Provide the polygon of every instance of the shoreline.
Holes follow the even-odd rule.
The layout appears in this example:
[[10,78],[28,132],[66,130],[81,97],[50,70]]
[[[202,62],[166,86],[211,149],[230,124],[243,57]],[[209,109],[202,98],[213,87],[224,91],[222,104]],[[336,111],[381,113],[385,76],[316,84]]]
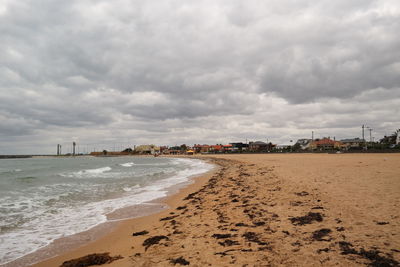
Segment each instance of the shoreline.
[[[189,186],[166,200],[170,208],[159,213],[144,217],[124,221],[111,233],[89,244],[33,266],[59,266],[62,262],[94,253],[109,252],[111,256],[123,256],[106,266],[171,266],[178,263],[202,266],[262,266],[266,265],[305,266],[349,266],[372,265],[398,266],[400,259],[400,239],[400,217],[397,212],[400,206],[400,164],[400,154],[314,154],[306,155],[207,155],[198,159],[209,159],[220,166],[206,177],[201,176],[195,184]],[[136,236],[132,233],[142,233]]]
[[[169,203],[172,203],[175,195],[179,195],[181,191],[185,192],[192,187],[197,188],[197,184],[207,178],[213,172],[218,169],[217,165],[211,163],[208,160],[200,159],[208,164],[213,165],[212,169],[202,174],[189,176],[187,181],[166,188],[167,193],[165,197],[160,197],[144,203],[119,209],[107,214],[107,221],[99,224],[85,231],[68,236],[56,239],[46,246],[10,262],[0,265],[1,267],[30,266],[42,265],[41,263],[74,251],[78,246],[78,250],[82,247],[89,245],[98,241],[117,230],[126,221],[134,220],[158,214],[166,211],[170,209]],[[193,157],[189,159],[198,159]],[[50,266],[46,264],[42,266]]]

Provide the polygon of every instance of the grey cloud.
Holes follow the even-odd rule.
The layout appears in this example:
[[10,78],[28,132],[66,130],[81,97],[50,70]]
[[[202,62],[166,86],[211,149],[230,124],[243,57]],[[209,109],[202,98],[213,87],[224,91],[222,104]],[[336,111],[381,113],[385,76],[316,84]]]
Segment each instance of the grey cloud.
[[33,133],[34,129],[35,129],[42,124],[41,123],[37,121],[31,120],[21,117],[16,117],[9,114],[1,114],[0,112],[0,135],[3,136],[21,136],[28,135]]
[[247,136],[262,137],[266,131],[279,140],[281,136],[300,135],[312,128],[324,128],[337,132],[339,128],[357,132],[351,126],[367,121],[382,128],[395,127],[400,121],[390,114],[397,112],[400,78],[400,38],[400,4],[396,1],[363,0],[345,1],[270,1],[252,0],[245,2],[233,1],[128,1],[124,0],[108,1],[83,0],[79,1],[22,0],[5,3],[0,12],[0,113],[3,117],[3,133],[10,135],[42,133],[47,139],[52,134],[48,131],[78,133],[82,136],[97,135],[103,139],[108,135],[129,136],[145,141],[143,134],[167,142],[175,135],[188,141],[218,139],[220,135],[238,139]]

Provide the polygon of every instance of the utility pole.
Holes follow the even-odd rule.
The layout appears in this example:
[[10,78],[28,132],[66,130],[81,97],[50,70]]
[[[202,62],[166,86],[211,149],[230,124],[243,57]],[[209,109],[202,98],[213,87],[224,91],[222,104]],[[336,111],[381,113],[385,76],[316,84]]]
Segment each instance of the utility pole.
[[367,150],[367,146],[365,138],[365,134],[364,133],[365,129],[371,129],[370,134],[371,136],[371,133],[372,129],[368,126],[363,124],[362,127],[362,139],[364,143],[364,149]]
[[363,123],[362,128],[362,140],[365,141],[364,138],[364,130],[365,126]]
[[370,128],[368,129],[370,133],[370,142],[372,142],[372,130],[374,129]]

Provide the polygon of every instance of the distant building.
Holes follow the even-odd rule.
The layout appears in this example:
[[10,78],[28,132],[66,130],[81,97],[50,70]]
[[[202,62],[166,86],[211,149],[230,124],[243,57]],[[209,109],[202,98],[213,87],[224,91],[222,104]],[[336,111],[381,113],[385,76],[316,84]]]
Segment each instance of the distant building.
[[173,146],[171,147],[167,148],[169,149],[164,149],[163,152],[163,154],[169,154],[173,155],[182,154],[182,151],[180,146]]
[[233,151],[233,145],[231,144],[227,144],[229,145],[223,145],[223,152],[228,153],[234,152]]
[[286,151],[290,149],[291,147],[291,145],[287,145],[283,144],[284,145],[276,145],[274,150],[279,152],[279,151],[281,152],[286,150]]
[[160,146],[160,154],[166,154],[165,151],[168,151],[168,147],[166,146]]
[[235,143],[230,143],[232,146],[232,152],[240,152],[247,151],[249,149],[249,145],[245,143],[239,142]]
[[328,150],[339,149],[343,148],[343,144],[342,142],[333,140],[328,137],[329,138],[325,137],[321,139],[317,139],[310,144],[310,148],[314,150]]
[[254,142],[250,142],[249,145],[249,151],[256,152],[264,152],[271,151],[274,145],[271,144],[273,143],[266,143],[261,141],[258,141]]
[[193,151],[194,149],[195,153],[208,153],[210,148],[210,146],[205,144],[201,145],[200,144],[195,144],[193,147]]
[[362,148],[365,143],[365,139],[355,138],[351,138],[353,139],[343,139],[339,141],[343,143],[343,147],[347,149],[353,149]]
[[222,153],[223,151],[223,145],[219,144],[220,145],[216,144],[218,145],[211,145],[209,148],[209,152],[214,153]]

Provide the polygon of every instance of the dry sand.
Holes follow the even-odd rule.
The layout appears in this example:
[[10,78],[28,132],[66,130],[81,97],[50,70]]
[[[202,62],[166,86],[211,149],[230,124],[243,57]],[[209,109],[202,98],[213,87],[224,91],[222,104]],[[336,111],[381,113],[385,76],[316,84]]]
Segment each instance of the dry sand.
[[[172,209],[150,216],[124,221],[117,229],[96,241],[34,266],[58,266],[65,261],[92,253],[110,252],[112,256],[121,255],[123,259],[119,259],[106,266],[161,266],[184,265],[188,263],[192,266],[355,266],[363,265],[382,266],[398,266],[400,259],[400,154],[261,154],[257,155],[217,155],[208,157],[221,167],[211,175],[202,177],[195,183],[167,200]],[[148,230],[147,234],[133,236],[131,234]]]

